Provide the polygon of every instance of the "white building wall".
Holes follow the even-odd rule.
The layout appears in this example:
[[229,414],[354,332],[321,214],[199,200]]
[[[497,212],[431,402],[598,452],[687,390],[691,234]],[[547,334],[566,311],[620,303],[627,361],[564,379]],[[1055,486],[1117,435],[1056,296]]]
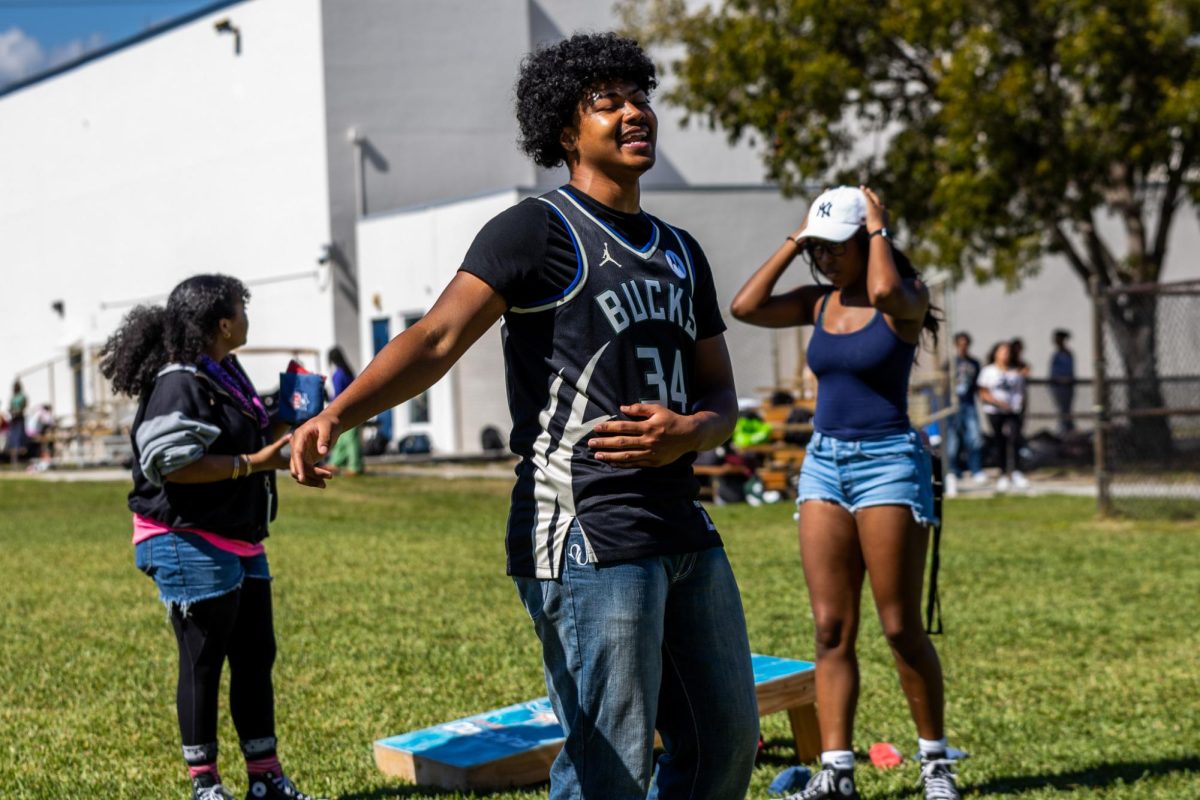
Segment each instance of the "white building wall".
[[[403,330],[403,317],[427,312],[457,271],[472,240],[487,221],[519,200],[519,192],[514,189],[453,203],[376,216],[360,221],[358,228],[360,306],[362,314],[360,365],[371,360],[371,324],[374,319],[389,318],[394,336]],[[430,422],[411,424],[409,403],[399,405],[393,415],[394,439],[418,432],[429,434],[435,452],[480,452],[479,431],[483,424],[496,424],[506,435],[509,427],[500,339],[500,324],[496,325],[429,391]]]
[[[315,261],[329,237],[319,0],[258,0],[234,6],[119,50],[0,98],[0,209],[5,311],[0,317],[0,377],[6,379],[26,367],[61,356],[68,345],[102,343],[136,299],[161,302],[175,283],[194,273],[220,271],[252,284],[250,346],[325,349],[333,342],[330,293]],[[285,357],[247,359],[253,379],[263,388],[274,387]],[[32,403],[47,400],[44,369],[25,380]],[[214,31],[214,21],[228,17],[241,31],[241,55],[234,53],[234,37]],[[73,411],[66,386],[56,379],[60,413]],[[50,309],[56,299],[65,305],[62,319]]]

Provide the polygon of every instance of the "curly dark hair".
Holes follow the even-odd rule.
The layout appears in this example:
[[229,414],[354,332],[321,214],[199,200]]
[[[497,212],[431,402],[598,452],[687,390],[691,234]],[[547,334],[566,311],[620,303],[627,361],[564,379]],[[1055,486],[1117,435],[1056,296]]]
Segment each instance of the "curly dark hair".
[[610,32],[595,34],[578,34],[529,54],[522,63],[516,89],[516,114],[520,129],[519,146],[539,165],[549,169],[557,166],[567,158],[560,142],[562,131],[573,124],[579,104],[588,90],[604,82],[619,80],[632,82],[649,95],[657,86],[655,66],[636,41]]
[[101,373],[111,382],[113,392],[135,397],[150,389],[160,369],[168,363],[194,363],[215,338],[220,320],[234,318],[237,304],[249,302],[250,293],[240,280],[216,273],[192,276],[172,289],[165,307],[141,305],[132,309],[101,349]]

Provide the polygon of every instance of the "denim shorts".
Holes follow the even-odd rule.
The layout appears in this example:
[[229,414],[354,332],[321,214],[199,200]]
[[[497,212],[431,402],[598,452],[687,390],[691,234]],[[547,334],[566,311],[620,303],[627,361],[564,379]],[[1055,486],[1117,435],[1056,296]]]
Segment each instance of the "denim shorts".
[[242,557],[217,547],[196,534],[181,532],[170,532],[146,539],[135,545],[135,563],[137,568],[153,579],[158,587],[160,598],[170,611],[176,605],[186,617],[188,607],[195,603],[230,593],[240,587],[245,579],[271,579],[266,552],[250,557]]
[[902,505],[910,507],[917,522],[924,525],[936,524],[933,497],[931,458],[917,433],[911,430],[906,433],[859,440],[843,440],[815,431],[808,446],[798,483],[797,504],[813,499],[834,502],[854,513],[863,508],[885,505]]

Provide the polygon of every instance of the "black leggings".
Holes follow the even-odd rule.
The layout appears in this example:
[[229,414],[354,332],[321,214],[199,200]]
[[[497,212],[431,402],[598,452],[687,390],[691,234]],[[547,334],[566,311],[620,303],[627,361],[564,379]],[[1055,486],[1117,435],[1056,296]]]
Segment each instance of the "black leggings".
[[186,760],[191,764],[208,763],[216,759],[217,724],[220,678],[224,661],[228,658],[230,669],[230,707],[234,724],[242,743],[274,737],[274,700],[271,674],[276,652],[272,614],[271,588],[269,580],[249,578],[234,592],[190,605],[186,618],[180,615],[178,607],[173,607],[170,617],[179,648],[179,671],[176,701],[180,729]]
[[998,451],[999,461],[1002,474],[1008,475],[1019,468],[1019,450],[1021,446],[1021,431],[1022,421],[1020,415],[1012,413],[988,413],[987,415]]

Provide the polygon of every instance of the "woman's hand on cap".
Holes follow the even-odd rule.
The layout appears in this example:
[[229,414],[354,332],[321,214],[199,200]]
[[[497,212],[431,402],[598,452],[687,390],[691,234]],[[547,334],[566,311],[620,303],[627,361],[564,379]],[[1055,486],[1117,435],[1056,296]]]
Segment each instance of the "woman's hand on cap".
[[866,227],[869,233],[882,228],[887,228],[888,220],[886,208],[873,190],[864,185],[860,187],[866,200]]

